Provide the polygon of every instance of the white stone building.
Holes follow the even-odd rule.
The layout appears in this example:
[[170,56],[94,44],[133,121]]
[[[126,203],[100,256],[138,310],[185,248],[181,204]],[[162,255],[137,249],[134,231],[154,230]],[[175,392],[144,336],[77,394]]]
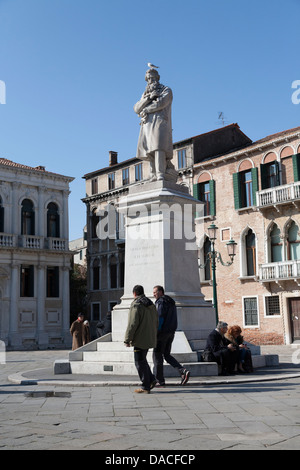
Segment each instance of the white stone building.
[[35,168],[16,163],[0,157],[0,340],[4,342],[8,349],[37,349],[69,347],[71,339],[69,331],[69,273],[73,254],[69,250],[68,205],[69,185],[73,178],[49,172],[40,166]]

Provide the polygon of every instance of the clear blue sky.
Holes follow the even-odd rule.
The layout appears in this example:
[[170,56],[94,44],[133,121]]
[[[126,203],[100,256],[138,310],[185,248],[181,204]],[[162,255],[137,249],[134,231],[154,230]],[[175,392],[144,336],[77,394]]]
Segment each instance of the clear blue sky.
[[174,95],[172,118],[173,122],[173,138],[175,142],[219,127],[218,112],[223,111],[227,124],[237,121],[243,132],[253,140],[300,125],[300,106],[292,103],[292,82],[300,79],[299,54],[299,38],[300,0],[109,0],[0,0],[0,79],[6,83],[6,104],[0,104],[0,156],[29,166],[45,165],[47,170],[75,177],[75,181],[71,184],[70,207],[70,239],[80,238],[85,221],[85,206],[81,201],[85,194],[84,174],[107,166],[109,150],[117,151],[121,161],[135,156],[140,121],[133,111],[133,106],[145,88],[144,77],[148,61],[160,66],[161,82],[171,87]]

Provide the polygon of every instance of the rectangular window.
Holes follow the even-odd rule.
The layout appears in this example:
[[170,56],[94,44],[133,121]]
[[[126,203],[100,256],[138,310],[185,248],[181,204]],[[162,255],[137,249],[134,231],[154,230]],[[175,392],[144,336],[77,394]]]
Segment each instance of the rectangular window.
[[99,290],[100,288],[100,270],[99,266],[94,266],[93,269],[93,290]]
[[193,197],[198,200],[204,202],[203,211],[197,213],[195,217],[201,217],[209,215],[216,216],[216,209],[215,186],[215,180],[210,180],[202,183],[197,183],[193,185]]
[[240,209],[246,207],[250,207],[256,204],[256,193],[258,190],[258,168],[251,168],[253,169],[244,172],[234,173],[233,175],[233,179],[234,199],[235,209]]
[[277,295],[273,295],[275,296],[266,296],[265,299],[265,310],[266,316],[270,317],[271,316],[279,316],[280,314],[280,307],[279,296]]
[[91,182],[91,190],[92,194],[97,194],[98,192],[98,180],[97,178],[93,178]]
[[263,189],[272,188],[277,186],[280,185],[279,167],[279,163],[278,161],[275,161],[264,164],[260,164],[261,179],[261,188]]
[[21,271],[20,276],[21,274],[20,283],[20,296],[23,297],[34,297],[34,266],[32,265],[29,266],[25,265],[21,265]]
[[244,297],[243,300],[244,319],[244,323],[245,327],[258,326],[258,301],[257,297]]
[[112,173],[108,174],[108,189],[110,190],[115,189],[115,173]]
[[100,304],[98,303],[92,303],[91,308],[92,306],[91,316],[91,320],[94,321],[99,321],[100,319]]
[[141,181],[143,178],[143,173],[142,169],[143,169],[142,165],[144,164],[140,163],[135,166],[135,181]]
[[51,298],[55,298],[59,297],[59,267],[47,267],[47,297]]
[[123,186],[129,184],[129,168],[126,168],[122,170],[122,182]]
[[178,160],[178,169],[185,168],[186,166],[186,149],[181,149],[183,150],[178,150],[177,154]]
[[199,183],[199,200],[203,202],[204,204],[204,216],[210,215],[210,186],[209,182]]
[[251,171],[247,171],[242,173],[241,174],[241,185],[242,195],[241,193],[243,207],[251,207],[253,204],[252,183],[252,178]]

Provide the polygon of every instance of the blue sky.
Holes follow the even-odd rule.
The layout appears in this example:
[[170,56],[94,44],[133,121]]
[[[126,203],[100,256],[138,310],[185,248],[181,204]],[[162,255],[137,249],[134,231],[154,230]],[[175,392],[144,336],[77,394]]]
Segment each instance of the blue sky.
[[300,125],[300,105],[292,104],[292,83],[300,78],[299,55],[299,39],[300,0],[160,0],[0,0],[0,80],[6,84],[6,104],[0,104],[0,156],[31,166],[44,165],[47,170],[75,177],[75,181],[71,184],[70,207],[70,239],[80,238],[85,221],[85,207],[81,200],[85,195],[84,174],[107,166],[109,150],[117,151],[121,161],[135,156],[140,121],[132,109],[145,87],[144,75],[149,61],[160,66],[161,82],[171,87],[174,95],[172,116],[174,142],[220,127],[217,114],[223,111],[226,124],[237,122],[244,133],[253,140]]

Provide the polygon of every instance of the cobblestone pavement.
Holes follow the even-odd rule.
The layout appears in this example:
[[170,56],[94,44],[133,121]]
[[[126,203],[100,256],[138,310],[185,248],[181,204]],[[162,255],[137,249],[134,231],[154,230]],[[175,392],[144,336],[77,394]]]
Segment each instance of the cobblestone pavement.
[[68,357],[68,351],[6,352],[6,364],[0,364],[0,450],[89,450],[96,449],[106,451],[125,451],[149,450],[173,452],[203,450],[250,450],[287,450],[300,449],[300,367],[291,363],[292,349],[284,347],[281,359],[285,361],[271,373],[263,370],[252,376],[250,382],[243,381],[245,376],[249,381],[249,375],[231,379],[226,383],[197,384],[192,380],[183,388],[172,383],[165,388],[155,389],[148,395],[135,395],[133,385],[121,385],[92,386],[87,383],[74,385],[71,380],[66,386],[54,378],[51,382],[26,385],[11,382],[8,377],[21,373],[25,375],[31,371],[44,373],[51,370],[54,360]]

